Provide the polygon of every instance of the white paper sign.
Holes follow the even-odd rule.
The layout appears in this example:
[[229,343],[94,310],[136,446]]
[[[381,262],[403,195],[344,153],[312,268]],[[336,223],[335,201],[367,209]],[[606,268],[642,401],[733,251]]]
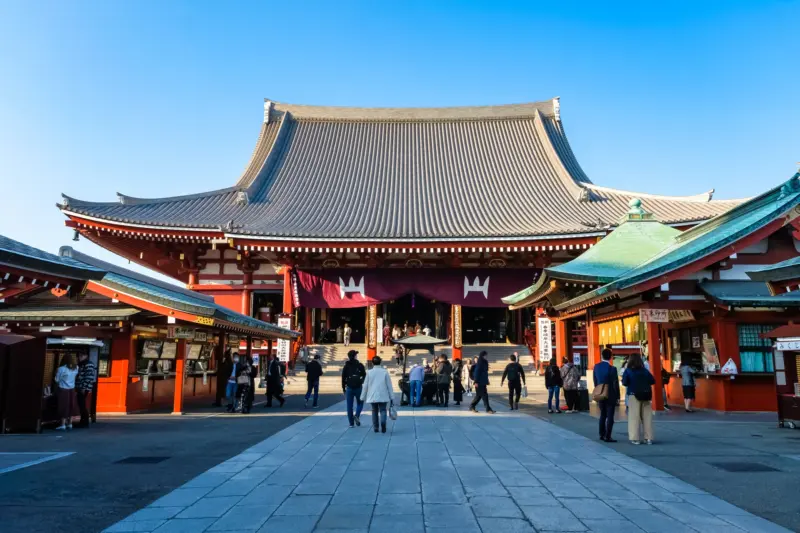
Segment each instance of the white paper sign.
[[143,392],[147,392],[148,391],[149,381],[149,376],[145,375],[142,379],[142,390]]
[[777,350],[782,351],[800,351],[800,339],[787,339],[785,340],[779,340],[776,346]]
[[573,364],[576,366],[580,366],[581,364],[581,355],[578,353],[573,353]]
[[735,363],[732,359],[728,359],[728,360],[722,368],[721,371],[722,374],[726,374],[733,375],[738,374],[738,369]]
[[547,317],[540,317],[537,319],[538,325],[538,339],[539,357],[540,361],[549,361],[552,357],[552,346],[551,337],[552,321]]
[[640,322],[659,322],[664,323],[669,322],[669,311],[665,309],[640,309],[639,312]]
[[776,382],[777,386],[785,386],[786,384],[786,376],[785,372],[779,372],[781,371],[777,372],[776,373]]
[[[286,339],[279,339],[277,342],[277,356],[279,361],[285,363],[289,361],[290,355],[290,350],[291,342]],[[278,326],[285,329],[291,329],[291,317],[280,317],[277,321]]]

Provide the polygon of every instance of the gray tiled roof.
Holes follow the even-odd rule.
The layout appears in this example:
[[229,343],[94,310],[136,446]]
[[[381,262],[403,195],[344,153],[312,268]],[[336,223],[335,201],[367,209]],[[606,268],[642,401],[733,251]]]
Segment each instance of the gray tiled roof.
[[104,272],[92,266],[79,262],[67,257],[62,257],[44,251],[7,237],[0,235],[0,265],[6,265],[12,267],[84,281],[92,279],[97,280],[102,279]]
[[[268,104],[267,117],[251,160],[235,187],[181,197],[147,200],[121,196],[119,202],[103,203],[84,202],[65,197],[64,211],[120,223],[165,227],[211,229],[228,227],[227,234],[264,236],[279,239],[390,241],[520,239],[596,232],[598,225],[613,224],[627,211],[630,198],[641,197],[644,207],[666,223],[703,221],[740,203],[736,201],[711,201],[711,192],[691,197],[665,197],[610,189],[593,185],[576,160],[565,136],[554,101],[518,105],[428,109],[367,109]],[[236,202],[240,192],[247,192],[248,202]]]

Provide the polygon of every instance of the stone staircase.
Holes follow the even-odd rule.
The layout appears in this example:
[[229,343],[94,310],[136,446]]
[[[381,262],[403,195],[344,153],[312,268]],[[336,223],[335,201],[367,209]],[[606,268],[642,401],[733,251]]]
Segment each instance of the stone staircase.
[[[477,356],[483,350],[487,350],[490,369],[490,390],[500,390],[500,380],[504,369],[508,362],[508,357],[515,352],[520,353],[520,361],[524,368],[527,376],[533,373],[533,358],[524,345],[504,344],[478,344],[463,346],[462,354],[465,361]],[[359,352],[358,359],[366,366],[367,350],[366,344],[351,344],[348,348],[341,344],[309,346],[310,352],[319,354],[324,373],[320,381],[320,390],[327,392],[341,392],[341,373],[347,358],[347,352],[353,349]],[[384,360],[384,364],[389,371],[394,383],[400,376],[401,370],[395,366],[393,347],[379,346],[378,355]],[[298,363],[297,374],[289,379],[286,386],[287,391],[295,393],[300,391],[305,392],[306,383],[304,370],[302,364]],[[424,358],[431,362],[431,356],[421,351],[413,351],[410,357],[409,365]],[[452,360],[452,347],[444,346],[436,349],[436,354],[443,353]]]

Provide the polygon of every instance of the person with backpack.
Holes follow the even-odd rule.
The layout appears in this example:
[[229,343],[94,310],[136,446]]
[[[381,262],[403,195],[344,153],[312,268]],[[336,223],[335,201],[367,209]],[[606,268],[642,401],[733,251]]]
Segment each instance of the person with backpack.
[[562,380],[564,395],[567,405],[567,413],[577,413],[579,400],[578,386],[581,376],[581,371],[579,367],[575,365],[571,359],[564,357],[560,373]]
[[[557,365],[557,361],[554,356],[550,361],[548,366],[545,371],[545,385],[548,392],[548,413],[553,413],[560,414],[560,390],[563,385],[563,379],[561,375],[560,370]],[[553,400],[555,397],[555,412],[553,409]]]
[[656,382],[649,370],[645,368],[641,355],[634,354],[629,357],[627,366],[622,377],[622,382],[626,389],[629,404],[628,433],[630,442],[635,445],[641,444],[641,425],[644,429],[644,442],[650,446],[653,442],[653,415],[651,403],[652,399],[652,387]]
[[510,410],[519,410],[519,402],[523,384],[526,384],[524,370],[522,366],[517,361],[517,352],[509,356],[510,363],[505,367],[501,380],[501,388],[505,379],[508,379],[509,401]]
[[307,384],[308,382],[307,392],[305,396],[305,407],[309,406],[307,405],[313,391],[313,402],[312,407],[317,410],[318,406],[318,402],[320,381],[320,377],[324,374],[321,363],[319,354],[315,353],[312,360],[306,364]]
[[[361,399],[362,387],[367,374],[366,370],[363,364],[356,359],[358,353],[355,349],[348,352],[348,361],[345,363],[342,374],[342,389],[346,396],[347,414],[350,428],[361,425],[360,421],[360,417],[364,404],[363,400]],[[354,400],[357,404],[355,414],[353,410],[354,406]]]

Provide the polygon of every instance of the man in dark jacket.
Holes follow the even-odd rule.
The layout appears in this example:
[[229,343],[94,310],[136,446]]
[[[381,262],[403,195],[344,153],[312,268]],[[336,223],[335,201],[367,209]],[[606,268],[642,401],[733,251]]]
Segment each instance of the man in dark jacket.
[[509,356],[510,363],[506,366],[501,379],[501,386],[506,379],[508,379],[509,397],[509,402],[510,410],[518,410],[522,387],[523,384],[526,384],[524,370],[522,366],[517,362],[516,351],[515,354]]
[[618,442],[612,436],[616,406],[620,396],[618,373],[616,367],[611,363],[612,355],[612,351],[607,348],[602,351],[602,361],[594,367],[593,374],[594,387],[605,384],[608,392],[607,399],[597,402],[600,410],[599,429],[600,440],[607,442]]
[[470,406],[470,411],[476,412],[476,406],[482,398],[487,413],[493,414],[496,412],[490,408],[487,386],[489,385],[489,366],[487,358],[486,360],[487,352],[482,350],[479,355],[478,361],[473,370],[473,374],[472,379],[476,386],[476,394]]
[[281,408],[284,404],[285,400],[282,395],[283,365],[280,363],[275,355],[270,355],[267,370],[267,389],[266,393],[267,399],[266,407],[272,407],[272,402],[273,398],[279,401],[279,405]]
[[448,407],[449,405],[449,401],[451,377],[453,372],[453,368],[444,354],[439,356],[439,361],[436,367],[437,389],[437,400],[439,406]]
[[306,364],[306,369],[308,386],[306,395],[305,396],[305,407],[307,407],[313,389],[313,408],[318,409],[318,402],[320,378],[324,373],[319,359],[319,354],[314,354],[313,359]]
[[79,355],[79,368],[77,377],[75,387],[80,415],[80,421],[75,427],[90,427],[90,414],[87,405],[87,399],[89,395],[94,389],[94,385],[97,379],[97,371],[96,366],[85,352]]
[[[354,424],[360,426],[360,415],[362,411],[364,403],[361,399],[362,385],[366,377],[366,368],[356,358],[358,353],[355,349],[348,352],[348,360],[344,366],[342,376],[342,387],[346,397],[347,411],[349,426],[353,428]],[[354,400],[357,405],[355,415],[353,411],[353,406]]]

